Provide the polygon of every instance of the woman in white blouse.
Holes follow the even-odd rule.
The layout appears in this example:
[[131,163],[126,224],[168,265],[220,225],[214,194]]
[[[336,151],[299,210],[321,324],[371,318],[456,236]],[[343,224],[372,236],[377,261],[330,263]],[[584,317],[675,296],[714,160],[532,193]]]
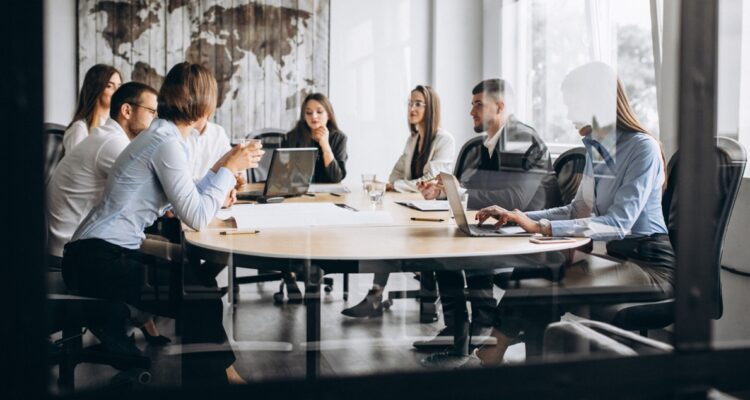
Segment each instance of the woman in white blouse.
[[[411,91],[408,103],[408,122],[411,133],[402,154],[394,166],[387,185],[387,190],[402,192],[418,192],[417,183],[421,181],[434,179],[441,172],[451,172],[455,153],[455,144],[452,135],[448,132],[440,128],[440,100],[435,90],[428,86],[419,85]],[[343,315],[357,318],[376,317],[381,316],[383,311],[382,294],[389,278],[389,273],[375,273],[372,288],[361,302],[354,306],[341,311]]]
[[63,136],[63,144],[65,152],[69,153],[73,148],[86,138],[91,130],[105,123],[109,115],[111,96],[122,84],[121,73],[114,67],[103,64],[96,64],[87,71],[78,99],[76,110],[73,118]]

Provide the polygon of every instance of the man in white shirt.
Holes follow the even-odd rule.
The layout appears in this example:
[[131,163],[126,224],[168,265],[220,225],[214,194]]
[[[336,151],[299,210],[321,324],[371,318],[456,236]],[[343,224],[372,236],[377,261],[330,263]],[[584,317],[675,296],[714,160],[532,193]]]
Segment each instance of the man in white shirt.
[[97,128],[69,153],[66,154],[56,169],[46,188],[48,235],[47,253],[53,258],[62,257],[64,245],[69,241],[81,221],[97,203],[104,189],[110,169],[119,155],[132,139],[149,126],[156,115],[157,103],[157,91],[147,85],[135,82],[130,82],[121,86],[113,95],[111,100],[110,117],[105,124]]
[[217,124],[208,121],[203,127],[192,131],[188,137],[188,144],[190,151],[191,164],[193,169],[193,179],[196,181],[204,177],[207,171],[223,156],[231,149],[230,141],[223,127]]

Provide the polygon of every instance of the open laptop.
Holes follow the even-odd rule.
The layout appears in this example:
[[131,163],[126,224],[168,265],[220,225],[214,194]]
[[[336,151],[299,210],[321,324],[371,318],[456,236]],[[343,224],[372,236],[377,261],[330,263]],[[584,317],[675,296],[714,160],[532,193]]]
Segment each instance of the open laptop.
[[470,224],[467,218],[461,202],[458,191],[459,184],[457,180],[453,175],[446,173],[441,173],[440,176],[442,180],[449,204],[454,216],[460,231],[469,236],[476,237],[503,237],[532,236],[532,234],[524,231],[519,227],[503,227],[499,229],[495,228],[493,223],[486,223],[482,225],[474,224]]
[[259,202],[280,201],[287,197],[299,196],[307,192],[312,179],[317,152],[317,148],[276,148],[273,152],[267,179],[262,190],[251,191],[238,193],[237,197],[241,200],[255,200]]

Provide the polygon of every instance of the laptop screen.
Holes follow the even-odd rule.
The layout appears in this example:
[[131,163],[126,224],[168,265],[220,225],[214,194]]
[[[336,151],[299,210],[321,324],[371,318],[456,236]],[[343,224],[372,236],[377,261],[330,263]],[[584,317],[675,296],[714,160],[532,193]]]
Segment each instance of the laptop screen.
[[461,230],[467,231],[469,224],[461,202],[458,191],[458,183],[456,179],[453,175],[446,173],[441,173],[440,176],[442,180],[447,198],[452,212],[458,226]]
[[317,150],[316,148],[278,148],[274,150],[268,176],[264,190],[264,197],[283,197],[300,195],[307,192],[313,175]]

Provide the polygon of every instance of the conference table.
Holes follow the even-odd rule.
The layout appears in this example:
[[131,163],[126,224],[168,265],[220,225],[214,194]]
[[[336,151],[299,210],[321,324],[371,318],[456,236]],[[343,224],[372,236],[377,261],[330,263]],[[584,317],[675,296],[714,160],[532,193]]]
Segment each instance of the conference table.
[[[304,280],[307,331],[306,374],[309,379],[315,379],[320,374],[320,284],[324,273],[394,272],[442,269],[460,270],[467,267],[495,269],[502,264],[502,260],[543,253],[563,254],[571,265],[574,250],[589,243],[589,238],[578,238],[568,243],[538,244],[530,242],[528,237],[470,237],[461,233],[447,211],[417,211],[395,202],[421,200],[421,195],[387,192],[381,205],[373,205],[361,189],[346,193],[315,193],[289,199],[284,202],[336,203],[355,211],[381,211],[390,214],[390,221],[380,224],[333,226],[304,226],[260,229],[256,234],[220,234],[235,229],[232,220],[214,220],[207,229],[199,231],[185,229],[183,242],[187,258],[216,262],[224,265],[263,270],[296,272]],[[660,294],[655,288],[629,284],[622,281],[623,274],[617,262],[597,258],[566,267],[565,277],[557,284],[545,279],[525,279],[505,289],[504,302],[544,302],[553,299],[557,303],[613,303],[625,301],[647,301],[656,299]],[[229,268],[228,296],[229,304],[234,305],[234,268]],[[416,221],[411,218],[431,219],[435,221]],[[469,211],[468,216],[472,220],[475,212]],[[336,185],[330,190],[341,190]]]

